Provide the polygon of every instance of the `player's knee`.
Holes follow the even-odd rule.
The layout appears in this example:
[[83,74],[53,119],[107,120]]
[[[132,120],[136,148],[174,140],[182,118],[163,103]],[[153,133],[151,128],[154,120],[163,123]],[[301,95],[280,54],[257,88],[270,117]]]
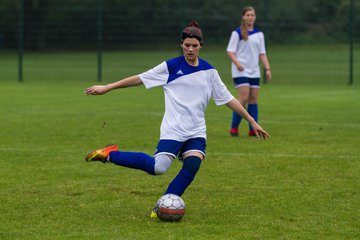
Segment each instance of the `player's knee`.
[[155,175],[161,175],[165,173],[168,169],[168,167],[163,166],[159,165],[161,166],[156,166],[155,169]]
[[249,104],[256,104],[257,102],[257,97],[255,96],[250,96],[249,100]]
[[202,161],[199,157],[195,156],[191,156],[184,159],[183,167],[182,167],[183,169],[188,171],[194,175],[196,175],[197,171],[201,168],[200,167]]
[[174,157],[170,155],[162,154],[155,156],[155,162],[154,171],[155,175],[161,175],[165,173],[171,165],[174,159]]

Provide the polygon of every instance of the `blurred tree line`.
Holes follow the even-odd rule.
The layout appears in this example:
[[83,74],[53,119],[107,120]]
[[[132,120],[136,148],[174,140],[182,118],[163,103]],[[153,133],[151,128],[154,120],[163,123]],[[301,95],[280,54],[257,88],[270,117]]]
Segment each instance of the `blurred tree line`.
[[[187,23],[192,19],[199,21],[205,36],[205,42],[226,42],[232,30],[239,25],[243,7],[251,5],[257,10],[257,24],[266,35],[268,41],[278,43],[305,43],[346,42],[348,38],[350,0],[289,0],[285,2],[281,0],[221,0],[146,0],[102,0],[103,8],[99,7],[99,0],[24,0],[24,34],[25,48],[32,50],[38,50],[64,48],[84,48],[96,45],[99,23],[102,27],[104,45],[108,47],[119,48],[133,44],[147,44],[157,42],[169,42],[178,43],[180,36],[180,32]],[[7,0],[0,0],[0,45],[4,48],[16,48],[18,44],[19,12],[21,1]],[[355,41],[360,41],[360,18],[355,14],[353,24]],[[359,12],[360,6],[359,1],[354,1],[354,13]],[[99,10],[103,10],[103,19],[99,22]]]

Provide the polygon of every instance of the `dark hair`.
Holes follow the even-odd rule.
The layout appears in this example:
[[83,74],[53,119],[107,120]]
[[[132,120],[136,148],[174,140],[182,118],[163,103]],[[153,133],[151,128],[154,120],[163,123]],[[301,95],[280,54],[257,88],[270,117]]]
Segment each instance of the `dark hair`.
[[200,43],[202,46],[202,32],[201,30],[198,22],[194,20],[192,20],[188,25],[182,32],[181,37],[181,42],[182,42],[187,38],[196,38]]

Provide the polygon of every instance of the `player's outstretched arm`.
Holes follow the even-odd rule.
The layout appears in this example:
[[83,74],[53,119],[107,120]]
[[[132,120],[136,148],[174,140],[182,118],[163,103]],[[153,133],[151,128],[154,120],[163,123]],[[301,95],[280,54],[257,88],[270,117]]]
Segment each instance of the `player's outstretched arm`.
[[136,75],[118,81],[116,82],[105,85],[95,85],[85,89],[84,93],[87,95],[101,95],[106,93],[112,90],[119,88],[123,88],[141,85],[142,83],[138,75]]
[[240,103],[237,99],[233,98],[231,101],[226,104],[228,107],[240,115],[250,123],[255,133],[257,138],[262,138],[265,140],[271,136],[250,116],[246,110]]

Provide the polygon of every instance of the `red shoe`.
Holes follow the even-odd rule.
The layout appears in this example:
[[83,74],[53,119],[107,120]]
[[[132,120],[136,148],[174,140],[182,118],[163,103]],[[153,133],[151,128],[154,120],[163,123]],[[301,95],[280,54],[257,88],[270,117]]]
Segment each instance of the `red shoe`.
[[85,159],[87,162],[96,161],[100,161],[104,163],[108,161],[107,158],[110,153],[110,152],[114,151],[118,151],[119,150],[117,145],[113,144],[110,144],[104,148],[95,150],[89,153],[85,158]]
[[256,138],[256,134],[254,130],[250,130],[248,134],[248,136],[255,136]]
[[238,129],[239,128],[231,128],[229,132],[232,137],[238,137],[239,136]]

